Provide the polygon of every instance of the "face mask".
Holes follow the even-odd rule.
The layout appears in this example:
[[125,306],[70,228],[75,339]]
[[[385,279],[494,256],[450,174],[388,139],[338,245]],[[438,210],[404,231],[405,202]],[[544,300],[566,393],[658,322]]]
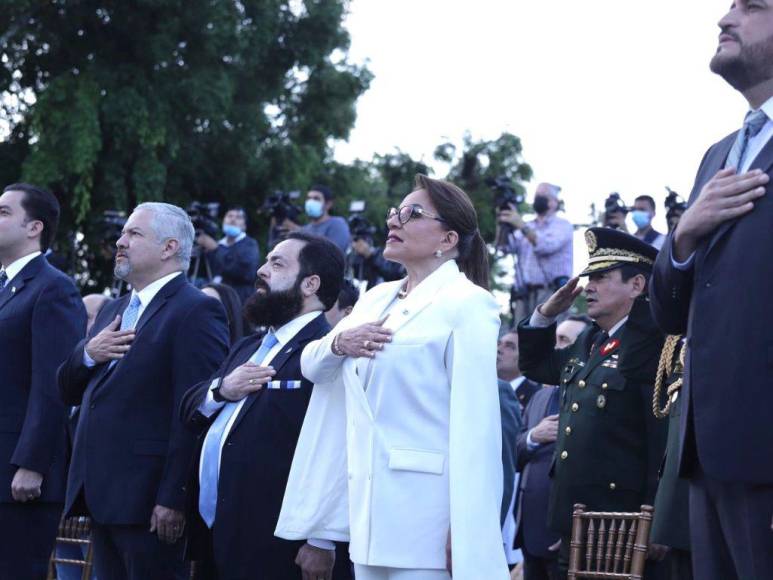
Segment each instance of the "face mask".
[[636,226],[641,229],[646,227],[650,225],[652,218],[649,212],[640,210],[634,210],[632,213],[632,218]]
[[323,215],[324,207],[323,202],[315,199],[307,199],[305,202],[305,213],[310,217],[315,219],[320,217]]
[[534,210],[538,215],[542,215],[548,212],[549,208],[549,202],[547,198],[543,196],[536,196],[533,205]]
[[238,237],[241,233],[241,229],[237,226],[229,224],[224,224],[222,229],[224,233],[227,237],[233,238]]

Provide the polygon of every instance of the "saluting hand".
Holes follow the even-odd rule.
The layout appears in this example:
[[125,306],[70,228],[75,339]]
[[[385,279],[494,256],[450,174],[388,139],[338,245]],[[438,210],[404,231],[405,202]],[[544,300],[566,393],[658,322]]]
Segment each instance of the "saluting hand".
[[545,303],[538,307],[540,313],[549,318],[554,318],[566,311],[571,307],[575,300],[583,291],[583,287],[579,285],[579,277],[574,277],[568,281],[565,285],[558,289]]
[[338,335],[337,342],[338,348],[347,356],[354,358],[365,357],[374,358],[376,353],[384,348],[384,345],[392,340],[392,330],[383,327],[386,317],[378,321],[368,323],[343,331]]
[[686,261],[695,250],[700,239],[714,231],[722,223],[742,216],[752,211],[756,200],[765,195],[765,187],[770,177],[764,172],[758,169],[738,175],[732,167],[721,170],[704,186],[696,200],[683,214],[674,234],[674,256],[677,261]]
[[120,331],[121,315],[117,315],[115,319],[107,326],[90,340],[86,345],[85,350],[89,357],[99,364],[114,360],[121,359],[130,348],[135,336],[135,331],[134,329]]
[[231,401],[238,401],[246,397],[250,394],[258,391],[262,389],[264,385],[268,383],[276,373],[273,367],[268,366],[264,367],[251,362],[247,362],[232,371],[229,375],[225,377],[220,388],[220,395],[224,398]]

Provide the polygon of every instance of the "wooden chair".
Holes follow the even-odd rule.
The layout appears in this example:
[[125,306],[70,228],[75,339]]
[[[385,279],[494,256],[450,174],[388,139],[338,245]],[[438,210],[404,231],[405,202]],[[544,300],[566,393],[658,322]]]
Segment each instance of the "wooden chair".
[[586,506],[582,504],[574,504],[568,575],[568,580],[589,579],[616,580],[642,580],[649,544],[650,529],[654,510],[652,506],[642,505],[640,513],[604,512],[585,512]]
[[65,544],[81,546],[86,546],[86,552],[83,559],[74,559],[60,558],[56,557],[56,550],[52,554],[49,564],[48,580],[52,580],[56,577],[55,564],[62,564],[81,567],[83,569],[81,576],[82,580],[90,580],[93,564],[93,547],[91,539],[90,519],[83,517],[73,517],[62,520],[56,540],[56,544]]

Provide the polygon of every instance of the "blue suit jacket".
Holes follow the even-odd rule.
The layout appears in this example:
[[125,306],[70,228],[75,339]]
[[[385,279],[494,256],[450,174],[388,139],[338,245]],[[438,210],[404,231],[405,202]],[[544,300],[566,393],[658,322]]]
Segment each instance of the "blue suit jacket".
[[[301,373],[300,358],[305,345],[326,335],[330,328],[324,316],[320,314],[300,330],[296,335],[270,362],[276,373],[273,380],[300,380],[300,389],[286,390],[263,389],[248,396],[227,437],[222,451],[219,477],[217,514],[211,537],[211,544],[219,575],[229,578],[261,578],[267,580],[301,580],[301,570],[293,561],[302,542],[293,542],[277,538],[274,534],[296,445],[313,386]],[[198,513],[198,467],[203,440],[217,413],[208,418],[198,411],[214,378],[222,379],[247,361],[258,349],[261,340],[253,334],[234,345],[227,359],[212,377],[195,386],[185,395],[181,408],[182,419],[199,437],[199,449],[191,470],[191,498],[188,516],[189,556],[197,559],[208,553],[209,533]],[[343,569],[333,576],[336,580],[351,577],[345,565],[349,558],[341,554]]]
[[56,369],[86,332],[86,313],[77,289],[69,278],[48,264],[44,256],[38,256],[32,260],[14,277],[0,294],[0,431],[0,502],[12,502],[11,481],[19,466],[44,474],[41,501],[64,501],[66,464],[66,410],[59,398],[56,385]]
[[[83,363],[84,346],[89,337],[79,343],[59,370],[59,386],[63,400],[69,405],[81,405],[68,479],[66,513],[77,513],[76,502],[83,492],[88,511],[97,522],[104,524],[148,524],[155,504],[183,511],[186,497],[185,483],[196,440],[179,421],[177,410],[183,395],[190,386],[211,375],[227,354],[228,334],[225,313],[218,301],[205,295],[190,284],[180,275],[167,283],[147,306],[136,326],[136,336],[129,352],[111,369],[107,363],[88,369]],[[102,308],[89,335],[94,336],[125,310],[130,298],[128,294]]]
[[[773,262],[770,251],[773,246],[773,187],[769,182],[766,195],[756,200],[754,210],[741,218],[725,222],[699,243],[691,268],[683,272],[672,265],[672,235],[667,239],[656,261],[650,286],[652,312],[659,326],[668,334],[686,334],[689,346],[685,367],[680,435],[680,475],[689,476],[698,458],[706,474],[721,481],[768,485],[773,483],[773,462],[769,456],[773,444],[773,424],[770,419],[770,410],[773,406],[773,350],[771,297],[773,293]],[[699,169],[689,203],[693,203],[712,176],[723,167],[737,134],[732,134],[710,148]],[[771,139],[755,159],[749,169],[760,169],[773,176],[773,143]]]

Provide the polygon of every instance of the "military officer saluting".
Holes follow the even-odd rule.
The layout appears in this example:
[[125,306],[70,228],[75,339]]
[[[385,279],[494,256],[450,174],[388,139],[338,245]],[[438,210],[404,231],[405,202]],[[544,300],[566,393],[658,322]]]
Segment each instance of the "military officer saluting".
[[[647,283],[657,253],[655,249],[631,235],[608,228],[592,228],[585,233],[590,256],[587,268],[555,293],[518,327],[521,369],[528,378],[542,383],[560,385],[560,415],[547,524],[562,537],[559,565],[564,572],[567,567],[573,505],[582,502],[590,511],[639,511],[642,504],[653,504],[657,482],[657,473],[665,445],[665,422],[656,420],[652,411],[653,384],[664,339],[650,316],[647,295]],[[555,350],[555,319],[569,308],[584,289],[579,284],[579,277],[589,277],[585,289],[589,315],[596,323],[581,334],[572,347]]]

